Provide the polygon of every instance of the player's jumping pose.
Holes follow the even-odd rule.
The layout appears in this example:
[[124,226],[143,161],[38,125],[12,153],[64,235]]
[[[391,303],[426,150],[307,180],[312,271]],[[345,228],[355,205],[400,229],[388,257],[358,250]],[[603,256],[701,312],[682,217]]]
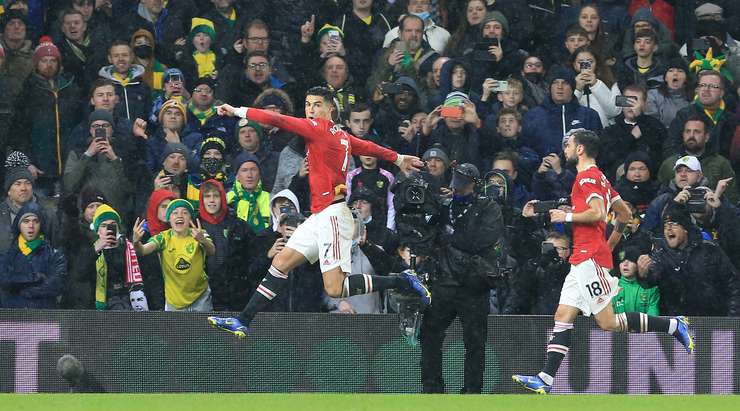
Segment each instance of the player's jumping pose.
[[[553,335],[547,346],[547,360],[541,372],[534,376],[515,375],[511,378],[527,389],[542,394],[549,393],[556,373],[570,346],[574,320],[581,313],[588,316],[592,315],[602,330],[622,332],[666,332],[676,337],[690,354],[694,351],[694,343],[688,329],[688,320],[681,316],[670,319],[652,316],[637,312],[631,312],[615,315],[610,301],[618,293],[618,280],[610,275],[608,270],[613,266],[611,249],[617,243],[631,216],[630,211],[595,164],[599,143],[597,134],[586,130],[581,130],[574,133],[564,145],[564,154],[568,163],[576,166],[578,172],[571,192],[572,212],[567,213],[561,210],[550,210],[550,222],[567,222],[573,225],[573,252],[570,259],[571,269],[564,281],[558,307],[554,317]],[[607,244],[605,240],[606,217],[610,206],[617,214],[617,225]],[[529,217],[534,216],[533,201],[525,205],[523,215]]]
[[354,227],[354,220],[345,200],[345,186],[347,169],[352,155],[367,155],[394,163],[404,171],[417,171],[423,164],[417,157],[401,155],[365,140],[359,139],[347,133],[331,121],[335,109],[331,92],[324,87],[315,87],[307,91],[305,103],[305,120],[269,111],[243,107],[237,108],[225,104],[217,108],[219,115],[236,116],[271,125],[300,136],[305,140],[308,156],[309,178],[312,215],[296,229],[283,250],[274,257],[268,272],[242,312],[237,318],[208,317],[208,321],[214,326],[232,333],[242,338],[246,336],[249,324],[257,312],[264,310],[275,296],[285,288],[289,274],[293,269],[307,261],[311,263],[319,261],[325,289],[328,295],[334,297],[343,297],[394,288],[418,293],[427,305],[431,302],[431,293],[416,276],[408,272],[395,276],[347,275],[351,269],[351,246]]

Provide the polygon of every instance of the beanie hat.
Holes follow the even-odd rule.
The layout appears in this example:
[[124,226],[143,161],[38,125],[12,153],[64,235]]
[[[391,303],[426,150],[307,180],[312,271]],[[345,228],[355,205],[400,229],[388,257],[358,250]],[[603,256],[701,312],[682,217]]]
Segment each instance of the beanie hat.
[[192,40],[195,35],[199,33],[204,33],[209,36],[212,41],[216,41],[216,32],[214,27],[214,23],[210,20],[204,18],[196,17],[191,19],[191,23],[190,40]]
[[259,168],[260,164],[259,159],[251,153],[243,151],[232,161],[232,169],[234,173],[238,173],[239,169],[243,163],[252,162],[256,163]]
[[338,34],[340,38],[344,38],[344,36],[345,36],[343,31],[340,27],[332,25],[327,23],[322,26],[319,30],[317,34],[316,40],[320,42],[322,37],[326,34],[336,32],[336,34]]
[[564,80],[570,84],[571,88],[575,90],[576,81],[574,72],[566,67],[561,65],[554,65],[548,73],[547,82],[550,87],[555,80],[560,79]]
[[268,94],[261,98],[259,102],[255,101],[255,108],[264,108],[270,106],[275,106],[281,109],[282,112],[285,113],[288,111],[288,105],[286,101],[280,96],[274,93]]
[[3,30],[8,23],[12,20],[16,19],[21,21],[25,26],[29,26],[28,25],[27,17],[20,11],[16,9],[6,9],[5,13],[1,15],[3,16],[2,22],[3,22],[2,26]]
[[173,199],[169,204],[166,211],[166,220],[169,221],[171,214],[175,209],[180,208],[184,208],[190,213],[191,217],[194,216],[195,211],[192,205],[188,200],[182,199]]
[[107,204],[103,204],[96,209],[93,217],[92,228],[94,232],[97,232],[100,226],[103,221],[112,220],[116,221],[120,226],[121,220],[120,216],[117,211]]
[[235,137],[238,142],[240,130],[245,127],[250,127],[254,129],[257,133],[261,142],[264,136],[264,128],[258,123],[250,120],[244,119],[240,119],[235,128]]
[[659,25],[658,21],[652,12],[648,7],[642,7],[635,12],[631,20],[631,26],[633,26],[638,22],[644,21],[649,23],[656,31]]
[[162,163],[170,154],[177,153],[182,154],[185,158],[189,164],[190,158],[190,152],[188,148],[184,144],[180,143],[169,143],[165,146],[162,157]]
[[432,158],[438,158],[444,163],[445,167],[448,167],[450,163],[449,157],[443,149],[439,147],[432,147],[426,151],[423,155],[422,160],[427,161]]
[[445,98],[443,105],[445,107],[452,107],[463,106],[467,100],[469,102],[469,97],[467,94],[457,91],[448,94]]
[[668,206],[667,206],[663,212],[662,219],[663,223],[668,222],[673,222],[678,224],[688,231],[693,227],[693,223],[692,218],[685,205],[673,202],[669,202]]
[[675,68],[677,68],[683,70],[687,75],[690,74],[688,63],[682,58],[680,57],[676,57],[669,60],[666,65],[666,74],[670,69]]
[[349,201],[350,204],[357,200],[364,200],[371,204],[375,204],[378,199],[377,195],[371,190],[364,186],[355,188],[356,189],[352,190],[351,195]]
[[509,23],[507,18],[501,12],[497,11],[489,11],[483,20],[480,25],[481,29],[485,26],[486,23],[493,21],[499,22],[501,25],[505,34],[509,34]]
[[32,57],[33,66],[36,67],[39,61],[44,57],[52,57],[56,58],[58,62],[61,62],[61,55],[59,50],[53,43],[51,37],[47,36],[42,36],[39,41],[39,44],[34,51]]
[[112,115],[108,111],[100,109],[96,109],[89,115],[88,122],[88,128],[96,121],[104,121],[108,122],[111,126],[115,123]]
[[4,165],[6,172],[4,183],[4,191],[6,194],[14,182],[22,179],[26,179],[33,182],[33,177],[28,168],[30,164],[28,157],[23,152],[17,151],[13,151],[7,157]]
[[637,150],[628,154],[625,160],[624,165],[624,169],[625,175],[629,168],[630,164],[637,161],[644,163],[650,171],[652,176],[653,170],[653,165],[649,155],[641,150]]
[[226,145],[223,139],[216,135],[210,134],[201,144],[199,155],[200,154],[201,158],[207,150],[211,149],[215,149],[219,151],[223,155],[226,150]]
[[209,76],[205,76],[198,78],[195,82],[192,87],[192,90],[195,90],[198,86],[202,85],[206,85],[207,86],[214,92],[215,92],[217,85],[217,84],[216,80]]
[[645,254],[638,246],[631,245],[625,247],[620,254],[620,261],[627,260],[636,263],[640,256],[640,255]]
[[162,118],[165,111],[170,108],[175,108],[179,110],[182,114],[184,119],[184,122],[187,123],[187,115],[185,106],[179,101],[174,99],[170,99],[165,102],[162,106],[160,110],[158,115],[158,119],[160,124],[163,122]]
[[108,203],[104,196],[103,193],[96,188],[92,186],[85,186],[81,191],[79,195],[78,208],[82,213],[90,204],[97,202],[103,204]]

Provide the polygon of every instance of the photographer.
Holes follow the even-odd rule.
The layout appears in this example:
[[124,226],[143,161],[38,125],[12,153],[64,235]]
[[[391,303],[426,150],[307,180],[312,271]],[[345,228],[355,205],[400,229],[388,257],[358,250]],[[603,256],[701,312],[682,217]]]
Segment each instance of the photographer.
[[530,315],[547,315],[557,308],[564,280],[570,269],[568,259],[571,253],[570,238],[566,235],[552,230],[541,244],[541,254],[529,260],[518,274],[509,278],[511,289],[510,302],[505,314]]
[[148,311],[147,300],[143,290],[143,280],[139,266],[138,259],[133,244],[123,236],[121,217],[110,205],[102,204],[96,208],[92,223],[93,232],[98,236],[93,245],[96,255],[96,260],[88,262],[88,272],[91,276],[95,272],[96,283],[95,288],[95,310],[121,310]]
[[674,315],[680,312],[692,316],[737,316],[740,312],[740,285],[737,272],[726,255],[719,246],[703,240],[698,227],[693,224],[691,217],[685,206],[671,202],[663,214],[663,232],[665,239],[659,241],[649,255],[641,255],[637,262],[640,281],[644,287],[658,286],[661,293],[660,312],[664,315]]
[[453,193],[452,199],[442,207],[440,228],[442,232],[438,239],[439,268],[431,280],[432,292],[435,298],[425,313],[421,329],[422,358],[421,362],[423,389],[425,393],[443,393],[445,389],[442,373],[442,346],[446,330],[458,315],[462,321],[466,353],[464,369],[465,378],[462,393],[481,393],[483,385],[484,358],[491,283],[500,274],[497,265],[499,244],[503,239],[504,229],[500,207],[493,199],[478,196],[475,192],[476,180],[481,176],[474,165],[465,162],[454,170],[451,186]]

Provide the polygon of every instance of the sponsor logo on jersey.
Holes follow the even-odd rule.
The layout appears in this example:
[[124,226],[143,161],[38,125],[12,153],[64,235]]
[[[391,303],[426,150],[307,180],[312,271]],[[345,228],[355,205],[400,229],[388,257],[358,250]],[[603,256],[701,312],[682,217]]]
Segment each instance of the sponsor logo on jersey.
[[176,269],[181,271],[185,271],[189,269],[191,266],[191,264],[182,258],[180,258],[177,263],[176,265]]
[[579,185],[583,186],[583,185],[588,183],[595,184],[596,184],[596,180],[591,178],[583,178],[579,180]]

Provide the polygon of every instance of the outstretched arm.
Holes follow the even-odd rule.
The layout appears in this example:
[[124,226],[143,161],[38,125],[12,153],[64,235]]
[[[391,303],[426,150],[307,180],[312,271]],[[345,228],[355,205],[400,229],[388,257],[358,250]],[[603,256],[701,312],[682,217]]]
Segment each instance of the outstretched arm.
[[216,107],[218,115],[234,116],[255,121],[259,123],[268,124],[278,128],[300,136],[308,142],[316,138],[318,123],[310,119],[302,119],[277,113],[271,111],[245,107],[236,108],[228,104],[224,104]]
[[407,174],[413,171],[418,171],[425,165],[421,160],[414,156],[406,155],[401,155],[392,150],[380,146],[367,140],[360,139],[350,135],[350,140],[351,150],[353,155],[362,155],[375,157],[385,161],[392,162]]

